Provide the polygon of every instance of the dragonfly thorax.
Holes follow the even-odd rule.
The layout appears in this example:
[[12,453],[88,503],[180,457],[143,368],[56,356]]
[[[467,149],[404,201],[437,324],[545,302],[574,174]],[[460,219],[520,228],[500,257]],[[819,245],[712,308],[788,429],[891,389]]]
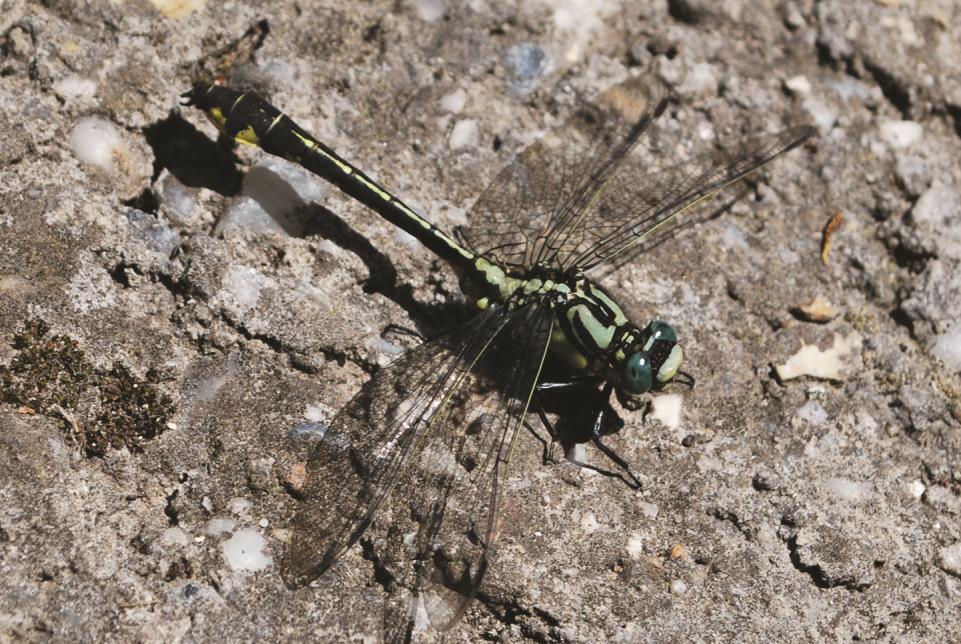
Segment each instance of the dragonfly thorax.
[[633,323],[610,295],[580,272],[560,273],[538,268],[523,278],[516,279],[504,304],[509,308],[524,306],[536,301],[553,309],[555,318],[549,350],[578,375],[596,376],[610,382],[628,395],[638,395],[662,386],[673,378],[681,365],[684,356],[675,331],[667,322],[656,320],[642,328]]

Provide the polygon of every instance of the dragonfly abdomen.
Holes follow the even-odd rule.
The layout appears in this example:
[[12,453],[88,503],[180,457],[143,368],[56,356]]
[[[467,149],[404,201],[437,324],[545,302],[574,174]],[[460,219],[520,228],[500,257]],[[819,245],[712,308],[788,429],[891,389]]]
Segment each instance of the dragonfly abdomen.
[[239,142],[260,147],[267,152],[299,164],[335,185],[348,195],[372,209],[391,223],[415,237],[430,250],[460,270],[479,274],[481,282],[490,285],[504,273],[491,268],[491,262],[480,258],[393,195],[326,145],[316,139],[270,103],[254,92],[242,92],[221,86],[198,83],[185,96],[187,103],[200,107],[214,124],[229,137]]

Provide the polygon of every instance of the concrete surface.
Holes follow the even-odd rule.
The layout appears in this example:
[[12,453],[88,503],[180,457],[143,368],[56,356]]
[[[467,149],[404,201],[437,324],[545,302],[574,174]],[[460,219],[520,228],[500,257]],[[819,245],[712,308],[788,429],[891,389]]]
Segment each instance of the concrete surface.
[[[177,108],[199,62],[265,19],[270,31],[251,60],[238,63],[231,80],[259,88],[307,128],[447,228],[469,221],[469,204],[504,163],[562,115],[573,92],[591,94],[630,73],[650,68],[674,87],[677,97],[663,120],[672,146],[710,146],[748,132],[806,121],[819,126],[819,138],[770,165],[727,210],[602,279],[640,321],[657,315],[678,328],[697,387],[685,391],[679,425],[644,411],[619,410],[626,426],[611,442],[644,478],[642,492],[569,464],[543,466],[537,441],[525,435],[509,491],[502,547],[478,600],[449,637],[454,641],[953,641],[961,631],[961,326],[961,155],[961,6],[951,0],[577,2],[351,2],[299,3],[0,1],[0,639],[34,641],[379,640],[384,589],[366,550],[356,546],[330,574],[306,590],[286,590],[276,569],[295,502],[291,496],[312,438],[373,372],[416,341],[390,324],[431,335],[458,322],[456,278],[414,242],[327,186],[252,149],[229,150],[197,111]],[[780,379],[776,370],[806,345],[817,345],[815,360],[842,360],[833,378]],[[800,309],[820,295],[834,310],[818,323]],[[837,211],[844,214],[823,264],[822,231]]]

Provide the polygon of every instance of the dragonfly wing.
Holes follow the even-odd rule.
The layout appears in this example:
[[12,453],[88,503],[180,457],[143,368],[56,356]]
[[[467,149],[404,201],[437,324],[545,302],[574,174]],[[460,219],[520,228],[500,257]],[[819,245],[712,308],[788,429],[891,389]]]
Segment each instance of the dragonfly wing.
[[468,376],[473,366],[511,319],[503,310],[493,308],[481,313],[463,327],[413,349],[376,374],[335,417],[323,439],[313,447],[308,459],[304,499],[294,520],[292,534],[281,565],[281,575],[290,587],[307,585],[329,568],[362,534],[407,467],[413,455],[431,432],[435,416],[444,415],[447,404]]
[[389,502],[392,516],[413,518],[411,532],[394,534],[391,561],[387,566],[394,578],[395,592],[404,600],[391,602],[385,626],[390,639],[401,639],[413,629],[446,629],[456,623],[477,592],[494,553],[500,530],[500,513],[509,463],[543,364],[553,321],[553,310],[533,304],[515,313],[496,346],[482,356],[472,370],[473,383],[463,389],[463,394],[431,422],[436,425]]
[[643,76],[630,79],[599,94],[591,101],[580,104],[566,121],[529,146],[498,174],[471,208],[471,227],[462,233],[471,248],[506,265],[521,268],[563,256],[570,241],[566,233],[649,126],[665,109],[669,93],[667,86],[654,76]]
[[779,155],[799,145],[815,133],[814,127],[798,126],[774,133],[745,138],[735,145],[709,152],[663,169],[653,171],[633,161],[622,166],[584,215],[584,223],[579,231],[577,252],[569,254],[562,264],[563,268],[574,266],[587,270],[624,253],[679,223],[676,217],[715,192],[755,171]]

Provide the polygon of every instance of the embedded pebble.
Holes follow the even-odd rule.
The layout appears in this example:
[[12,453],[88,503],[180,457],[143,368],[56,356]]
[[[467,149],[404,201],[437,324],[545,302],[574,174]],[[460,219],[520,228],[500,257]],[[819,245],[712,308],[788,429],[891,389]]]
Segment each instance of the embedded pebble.
[[703,98],[717,95],[719,82],[713,65],[706,63],[699,63],[692,66],[685,76],[684,80],[681,85],[677,88],[678,94],[689,99],[696,98]]
[[797,410],[796,416],[803,421],[814,427],[821,425],[828,419],[828,415],[825,409],[817,402],[813,400],[809,400]]
[[258,531],[251,529],[241,529],[222,544],[223,555],[229,567],[235,571],[260,571],[268,567],[272,562],[271,556],[265,551],[267,544],[265,539]]
[[815,124],[821,132],[827,132],[832,128],[837,120],[837,114],[833,108],[823,101],[813,96],[806,96],[802,102],[802,107],[809,113]]
[[181,239],[179,234],[155,216],[132,208],[126,214],[130,231],[133,236],[143,241],[149,249],[168,256],[179,246]]
[[813,90],[810,82],[804,75],[799,75],[788,79],[784,83],[785,87],[791,92],[796,95],[807,95]]
[[240,497],[232,499],[229,503],[228,508],[231,513],[242,517],[248,514],[252,508],[252,502],[247,499]]
[[687,588],[687,584],[682,580],[673,580],[670,585],[670,592],[673,594],[682,594],[686,592]]
[[926,487],[922,481],[916,478],[907,485],[907,491],[909,495],[915,499],[920,499],[923,495],[926,489]]
[[164,530],[161,534],[160,541],[163,545],[170,546],[185,546],[189,543],[189,539],[186,533],[182,528],[176,527],[171,527]]
[[582,515],[580,523],[582,530],[589,534],[596,532],[600,526],[593,512],[588,511]]
[[930,182],[930,178],[927,166],[923,159],[913,155],[907,154],[898,154],[895,166],[895,173],[899,182],[911,196],[916,197],[924,192]]
[[165,208],[165,214],[171,217],[174,223],[185,224],[191,223],[191,216],[193,215],[196,203],[194,193],[182,183],[172,174],[165,169],[156,183],[159,200]]
[[443,110],[450,113],[458,113],[463,110],[466,104],[467,94],[462,88],[458,88],[444,95],[440,100],[440,105]]
[[229,533],[236,527],[236,523],[233,519],[221,517],[216,517],[209,520],[206,526],[205,533],[209,536],[214,537]]
[[449,145],[450,149],[456,151],[466,149],[473,149],[477,147],[479,139],[479,130],[477,122],[472,119],[465,119],[457,122],[452,129],[449,139]]
[[211,300],[214,305],[221,306],[227,311],[238,318],[242,317],[258,304],[263,290],[276,288],[276,281],[253,268],[240,265],[236,265],[228,268],[222,279],[222,287]]
[[123,145],[121,136],[117,128],[107,120],[97,117],[85,117],[78,120],[70,135],[70,142],[74,153],[81,162],[98,168],[108,173],[112,173],[114,169],[114,159]]
[[953,373],[961,372],[961,325],[950,331],[935,336],[933,344],[931,348],[931,353],[937,358]]
[[536,44],[528,43],[521,43],[510,48],[504,58],[504,64],[507,69],[510,86],[515,93],[523,95],[532,91],[537,85],[540,79],[549,71],[551,64],[550,57],[546,51]]
[[870,497],[872,490],[870,484],[856,482],[846,478],[829,478],[824,481],[823,488],[838,498],[842,500],[855,503],[863,501]]
[[655,397],[652,401],[652,416],[670,430],[680,426],[683,397],[679,394],[664,394]]
[[97,88],[97,81],[76,76],[69,76],[54,83],[52,88],[59,97],[65,100],[74,100],[82,98],[91,98],[95,96]]
[[217,223],[213,234],[218,235],[231,230],[262,232],[284,232],[293,236],[302,236],[309,231],[310,222],[302,217],[303,208],[312,203],[325,203],[328,188],[320,178],[298,165],[276,158],[266,157],[254,164],[242,179],[241,192]]
[[634,558],[639,558],[644,552],[644,540],[642,536],[638,534],[633,534],[629,539],[626,548],[627,553]]
[[918,223],[924,223],[937,228],[951,220],[959,217],[959,203],[957,191],[939,181],[935,181],[919,198],[912,209],[911,214],[913,220]]
[[835,335],[832,347],[822,352],[816,345],[802,344],[801,349],[793,355],[783,364],[774,366],[779,378],[783,381],[789,380],[804,376],[830,380],[841,380],[841,373],[847,364],[847,355],[861,347],[861,337],[855,332],[843,338],[839,335]]
[[961,542],[942,548],[939,550],[939,566],[947,572],[956,576],[961,576]]
[[206,0],[149,0],[150,4],[160,13],[169,18],[178,19],[185,17],[193,12],[202,10],[206,4]]
[[879,130],[881,139],[890,146],[896,149],[908,147],[920,141],[923,134],[922,126],[918,123],[912,121],[900,120],[892,120],[881,123]]
[[295,440],[306,439],[315,439],[319,440],[324,437],[328,429],[328,425],[323,423],[315,422],[302,422],[294,426],[288,433],[288,437]]
[[415,0],[415,5],[418,14],[421,19],[427,22],[435,22],[441,19],[444,15],[447,9],[445,0]]
[[837,311],[830,302],[818,295],[810,302],[797,307],[797,312],[804,320],[814,322],[822,323],[830,321],[837,315]]

